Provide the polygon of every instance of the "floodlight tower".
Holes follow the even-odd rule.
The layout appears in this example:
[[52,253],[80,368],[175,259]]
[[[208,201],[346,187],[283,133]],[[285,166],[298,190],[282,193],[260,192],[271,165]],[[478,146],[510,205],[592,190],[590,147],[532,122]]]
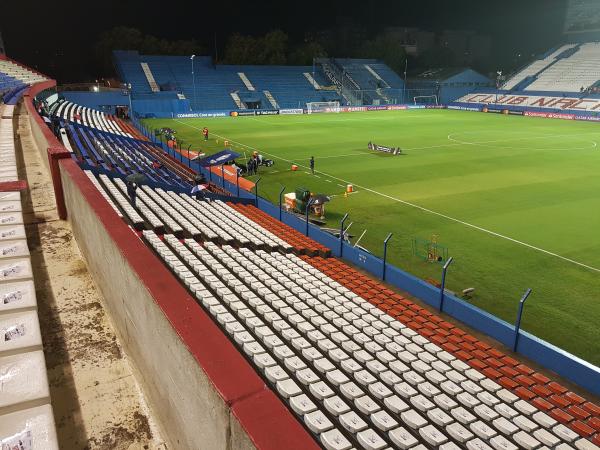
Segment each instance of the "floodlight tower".
[[[194,54],[192,54],[190,60],[191,58],[191,71],[193,86],[193,91],[192,100],[194,104],[196,101],[196,91],[195,84],[194,65],[194,59],[196,55]],[[193,110],[193,106],[192,105],[191,110]]]
[[496,73],[497,77],[496,78],[496,95],[495,104],[497,104],[498,98],[498,90],[499,90],[502,77],[502,71],[500,70],[499,69]]

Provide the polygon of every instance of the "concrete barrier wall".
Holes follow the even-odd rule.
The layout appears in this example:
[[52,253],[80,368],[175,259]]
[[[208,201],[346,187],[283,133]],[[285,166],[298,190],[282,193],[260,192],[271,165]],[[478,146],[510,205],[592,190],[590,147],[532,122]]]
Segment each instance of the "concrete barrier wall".
[[257,374],[250,365],[190,295],[124,222],[120,220],[73,161],[69,159],[59,162],[66,206],[75,237],[96,283],[106,300],[106,306],[123,344],[142,377],[140,381],[172,449],[249,449],[253,448],[276,449],[305,449],[318,448],[312,438]]

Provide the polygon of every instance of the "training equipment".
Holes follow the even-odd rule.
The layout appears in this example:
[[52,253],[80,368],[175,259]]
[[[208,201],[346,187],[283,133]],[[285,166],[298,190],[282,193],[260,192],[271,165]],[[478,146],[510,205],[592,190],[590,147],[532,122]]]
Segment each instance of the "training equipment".
[[448,258],[448,250],[445,246],[441,245],[437,242],[438,236],[433,234],[430,240],[426,240],[418,238],[414,238],[412,243],[413,251],[413,255],[423,259],[424,260],[430,262],[435,262],[444,263]]
[[333,101],[331,102],[311,102],[307,103],[307,114],[322,113],[340,113],[340,105],[338,101]]
[[369,142],[368,145],[368,149],[371,150],[378,151],[386,153],[389,153],[393,155],[397,155],[402,153],[401,149],[398,147],[389,147],[376,144]]

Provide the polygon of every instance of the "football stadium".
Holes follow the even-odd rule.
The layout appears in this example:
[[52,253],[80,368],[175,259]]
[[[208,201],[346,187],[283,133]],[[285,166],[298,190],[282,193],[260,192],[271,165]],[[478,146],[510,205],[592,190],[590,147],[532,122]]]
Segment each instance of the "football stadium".
[[[309,4],[274,7],[243,4],[196,6],[170,30],[157,28],[155,13],[123,4],[117,21],[107,1],[93,25],[83,5],[72,8],[65,29],[58,27],[38,47],[22,36],[22,5],[0,6],[0,47],[0,450],[347,449],[600,450],[600,253],[600,88],[600,6],[596,0],[535,0],[526,5],[510,0],[487,6],[478,1],[387,3],[387,19],[350,1],[343,9],[323,4],[318,18]],[[194,12],[206,16],[235,7],[228,21],[193,31]],[[524,24],[537,13],[548,26],[535,32]],[[39,11],[47,23],[60,13],[45,5]]]

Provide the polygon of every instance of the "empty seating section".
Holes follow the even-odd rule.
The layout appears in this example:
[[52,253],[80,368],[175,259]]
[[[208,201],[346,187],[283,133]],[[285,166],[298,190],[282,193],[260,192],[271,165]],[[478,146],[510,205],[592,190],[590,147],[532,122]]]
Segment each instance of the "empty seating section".
[[[0,447],[9,449],[58,450],[58,446],[52,409],[38,317],[36,295],[29,252],[23,220],[20,192],[0,192]],[[17,180],[16,160],[11,110],[0,107],[0,182]]]
[[554,51],[535,61],[530,64],[513,76],[502,86],[502,89],[510,90],[513,89],[529,77],[533,77],[551,64],[555,62],[557,57],[562,53],[567,50],[574,47],[574,44],[564,45]]
[[[557,410],[523,395],[521,390],[491,370],[494,357],[515,362],[514,384],[525,380],[525,367],[408,300],[335,259],[322,256],[318,244],[300,249],[308,240],[252,206],[212,201],[199,201],[186,194],[143,186],[139,188],[135,209],[128,202],[123,181],[100,175],[100,180],[114,204],[124,211],[148,244],[197,299],[271,387],[325,449],[439,448],[444,449],[598,449],[589,439],[600,428],[594,420],[600,419],[600,408],[581,399],[580,408],[568,410],[588,417],[575,422],[565,421]],[[549,389],[559,385],[530,370],[529,375]],[[466,350],[486,362],[481,364],[463,354]],[[552,391],[547,402],[559,402]],[[451,343],[466,342],[459,348]]]
[[199,201],[186,194],[143,186],[137,189],[135,208],[131,205],[125,184],[121,178],[110,179],[106,174],[98,175],[101,183],[96,180],[90,171],[85,171],[88,176],[122,218],[121,209],[133,227],[139,230],[146,228],[162,233],[171,233],[179,237],[191,237],[213,242],[232,244],[259,249],[277,250],[290,253],[294,247],[264,227],[254,222],[230,205],[219,200],[213,201]]
[[[255,66],[242,66],[235,70],[243,71],[258,91],[263,91],[268,90],[280,108],[303,108],[307,102],[330,101],[334,101],[339,100],[339,95],[336,91],[320,90],[315,90],[304,74],[305,72],[312,73],[313,68],[309,66],[271,66],[267,67]],[[267,109],[272,107],[271,102],[266,101],[262,103],[262,107]]]
[[327,256],[331,253],[329,249],[313,240],[308,238],[291,227],[273,218],[266,213],[251,205],[232,204],[232,207],[249,218],[254,222],[261,225],[270,230],[275,234],[289,243],[294,249],[296,253],[300,254]]
[[569,92],[579,92],[581,88],[587,89],[596,83],[600,76],[600,42],[593,42],[580,45],[577,51],[568,56],[559,59],[552,65],[539,74],[536,79],[525,90]]
[[338,58],[334,60],[343,70],[347,77],[349,77],[352,83],[362,90],[374,91],[369,93],[371,100],[382,100],[388,102],[390,96],[394,96],[398,97],[399,91],[403,85],[402,79],[386,65],[376,60],[364,59],[342,59]]
[[[317,89],[306,74],[313,77],[319,87],[331,87],[331,81],[328,81],[320,66],[254,66],[214,65],[210,57],[195,57],[193,61],[189,56],[164,56],[140,55],[135,52],[113,52],[117,68],[123,81],[132,85],[134,98],[151,98],[151,83],[155,91],[157,85],[163,90],[177,91],[187,99],[195,110],[234,109],[258,106],[264,109],[272,108],[276,105],[281,108],[295,108],[304,107],[307,102],[332,101],[340,101],[339,93],[331,89]],[[392,70],[377,60],[341,60],[357,71],[357,77],[361,79],[356,89],[376,89],[383,87],[400,88],[403,82]],[[378,74],[384,81],[379,80],[371,72]],[[371,66],[371,71],[364,67],[367,62]]]
[[506,449],[550,447],[563,448],[595,448],[590,442],[441,348],[332,279],[296,255],[224,245],[208,242],[203,245],[192,239],[181,240],[167,233],[162,240],[152,231],[143,231],[144,239],[196,298],[273,389],[326,449],[438,448],[443,449]]
[[148,141],[141,141],[104,132],[78,125],[68,124],[66,129],[70,139],[77,159],[91,166],[96,166],[119,175],[124,176],[134,173],[142,173],[152,182],[162,183],[182,187],[189,187],[189,178],[184,178],[165,164],[158,166],[154,164],[160,161],[157,155],[167,156],[160,150],[154,148]]
[[501,87],[505,90],[575,93],[581,92],[581,88],[586,90],[595,85],[600,77],[600,42],[590,42],[581,44],[570,44],[564,45],[533,62],[512,77]]
[[18,64],[8,60],[0,60],[0,102],[15,105],[29,85],[39,82],[48,80],[46,78]]
[[68,101],[58,101],[50,105],[50,113],[65,122],[72,122],[102,131],[127,137],[141,139],[141,134],[127,123],[115,117],[93,109],[72,103]]

